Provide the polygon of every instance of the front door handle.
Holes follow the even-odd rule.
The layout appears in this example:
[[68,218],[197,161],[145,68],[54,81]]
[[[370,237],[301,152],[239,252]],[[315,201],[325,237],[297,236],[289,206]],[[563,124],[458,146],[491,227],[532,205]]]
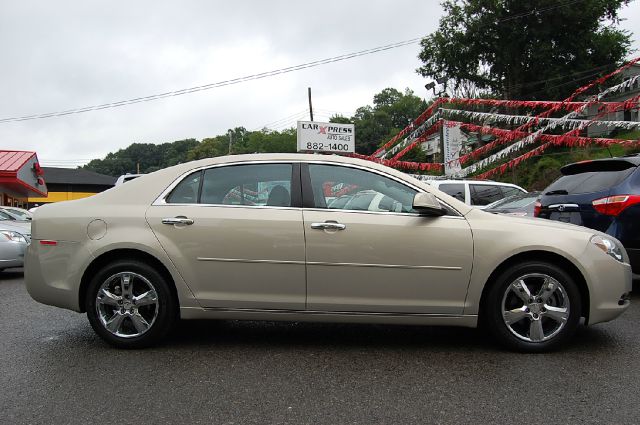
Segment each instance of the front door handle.
[[342,230],[346,229],[346,225],[333,221],[327,221],[323,222],[320,222],[312,223],[311,226],[312,229],[327,230]]
[[161,219],[163,224],[172,225],[190,225],[194,224],[194,220],[183,216],[176,216],[178,217],[165,218]]

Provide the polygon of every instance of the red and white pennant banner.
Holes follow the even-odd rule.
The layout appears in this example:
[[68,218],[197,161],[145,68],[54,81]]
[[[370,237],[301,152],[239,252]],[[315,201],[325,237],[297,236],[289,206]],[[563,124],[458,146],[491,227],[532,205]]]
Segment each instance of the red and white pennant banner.
[[443,109],[439,109],[427,120],[415,130],[407,137],[401,142],[397,144],[387,151],[381,153],[380,158],[385,159],[391,156],[395,156],[398,152],[404,149],[407,145],[411,144],[421,137],[433,127],[431,126],[437,125],[440,118],[440,112]]
[[[531,116],[499,114],[452,109],[441,109],[441,114],[448,118],[463,118],[468,120],[479,121],[486,123],[498,123],[508,125],[520,125],[536,118]],[[573,129],[590,122],[590,120],[576,119],[546,118],[537,118],[540,124],[551,124],[550,128],[555,128],[560,127],[569,129]],[[600,120],[592,124],[612,129],[618,129],[631,130],[640,128],[640,122],[630,121],[618,121]]]

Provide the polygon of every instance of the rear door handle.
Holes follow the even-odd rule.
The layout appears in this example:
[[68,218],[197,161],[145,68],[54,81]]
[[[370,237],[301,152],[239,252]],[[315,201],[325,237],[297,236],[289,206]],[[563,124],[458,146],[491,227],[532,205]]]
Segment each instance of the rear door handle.
[[183,216],[176,216],[178,217],[167,218],[163,218],[162,221],[163,224],[172,225],[190,225],[194,224],[194,220]]
[[342,230],[346,229],[346,225],[333,221],[327,221],[323,222],[320,222],[312,223],[311,226],[312,229],[327,230]]

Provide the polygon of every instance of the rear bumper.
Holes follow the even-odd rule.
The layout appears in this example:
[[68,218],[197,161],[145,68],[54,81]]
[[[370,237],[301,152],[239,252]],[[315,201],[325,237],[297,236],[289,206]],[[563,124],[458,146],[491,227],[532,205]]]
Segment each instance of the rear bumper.
[[27,291],[33,299],[41,303],[81,312],[78,294],[82,275],[83,263],[87,258],[92,258],[91,254],[80,244],[75,242],[60,241],[56,246],[40,245],[38,241],[34,241],[26,251],[24,279]]

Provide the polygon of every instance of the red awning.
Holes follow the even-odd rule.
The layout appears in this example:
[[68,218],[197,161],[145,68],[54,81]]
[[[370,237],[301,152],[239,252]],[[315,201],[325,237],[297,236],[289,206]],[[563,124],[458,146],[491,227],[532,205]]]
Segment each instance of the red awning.
[[26,197],[46,197],[48,192],[45,182],[44,182],[38,160],[35,152],[23,151],[12,151],[0,150],[0,190],[5,189]]

